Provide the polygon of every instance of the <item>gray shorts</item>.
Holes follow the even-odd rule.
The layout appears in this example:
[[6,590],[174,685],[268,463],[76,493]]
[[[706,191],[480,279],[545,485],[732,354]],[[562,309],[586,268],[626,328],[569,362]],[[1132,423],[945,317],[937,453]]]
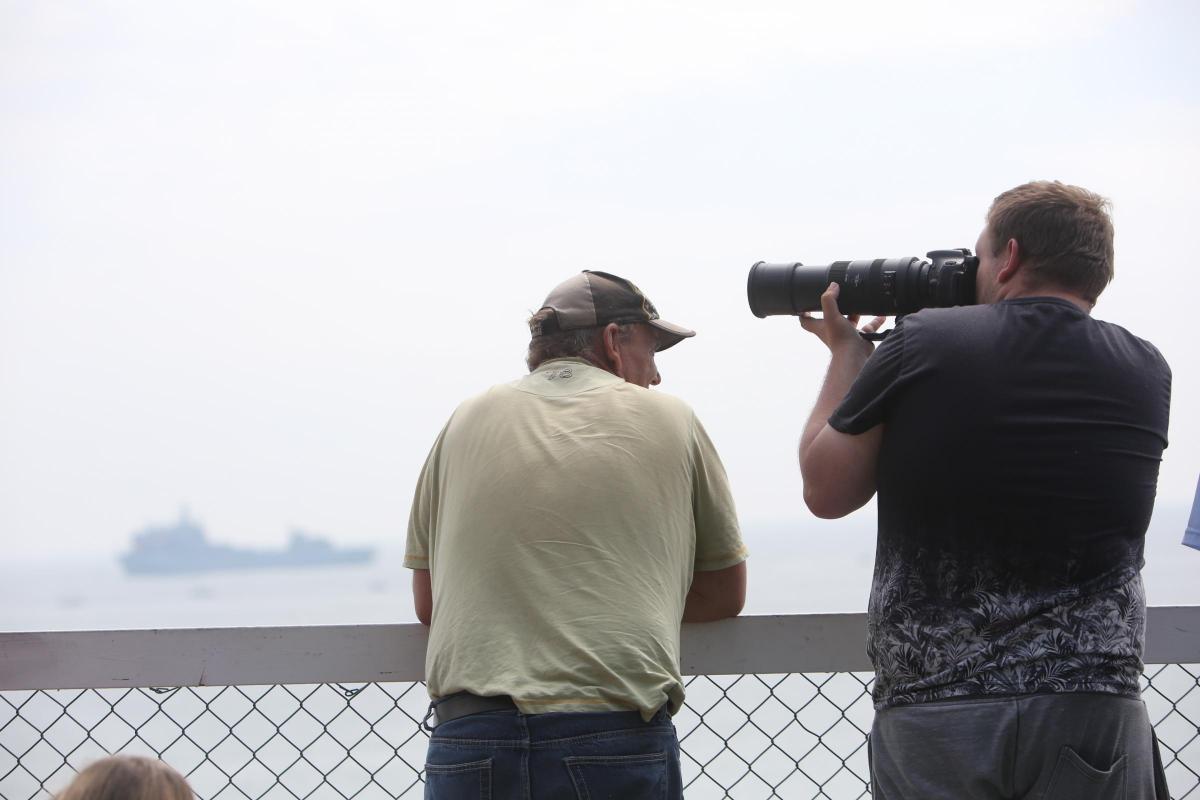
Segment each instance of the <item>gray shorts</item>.
[[944,701],[889,708],[876,713],[869,744],[873,799],[881,800],[1169,800],[1156,739],[1142,700],[1109,695],[1076,693]]

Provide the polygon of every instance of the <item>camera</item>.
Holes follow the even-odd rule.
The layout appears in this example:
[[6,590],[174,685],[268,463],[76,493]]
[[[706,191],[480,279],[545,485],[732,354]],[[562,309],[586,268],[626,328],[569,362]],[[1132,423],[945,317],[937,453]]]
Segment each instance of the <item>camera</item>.
[[838,306],[841,313],[847,315],[900,316],[928,307],[943,307],[975,304],[975,279],[979,261],[968,248],[928,251],[926,261],[915,257],[867,260],[840,261],[827,265],[806,266],[800,263],[756,263],[751,268],[746,285],[751,312],[761,318],[773,315],[799,315],[805,311],[820,311],[820,298],[830,283],[837,282],[840,287]]

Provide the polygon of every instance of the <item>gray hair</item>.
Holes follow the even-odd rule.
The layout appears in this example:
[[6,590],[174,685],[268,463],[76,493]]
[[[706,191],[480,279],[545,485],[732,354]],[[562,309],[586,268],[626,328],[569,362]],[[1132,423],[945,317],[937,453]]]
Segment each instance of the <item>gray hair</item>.
[[[605,325],[586,328],[574,329],[555,333],[532,337],[529,344],[526,359],[527,365],[531,373],[546,361],[559,358],[581,358],[598,367],[608,370],[607,359],[603,351],[602,335]],[[531,330],[540,330],[542,322],[554,314],[553,308],[543,308],[531,316],[528,321]],[[619,336],[624,341],[632,335],[632,325],[639,323],[619,324]]]

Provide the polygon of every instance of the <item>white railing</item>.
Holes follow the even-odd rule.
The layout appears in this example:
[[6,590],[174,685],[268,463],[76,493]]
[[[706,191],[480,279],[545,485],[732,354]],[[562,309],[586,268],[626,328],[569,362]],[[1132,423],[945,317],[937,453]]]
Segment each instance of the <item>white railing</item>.
[[[0,691],[51,689],[422,681],[427,628],[417,624],[292,627],[183,629],[0,633]],[[865,613],[746,616],[711,623],[683,625],[680,662],[684,675],[768,674],[802,672],[849,672],[871,670],[864,648],[866,625]],[[1144,661],[1149,664],[1200,662],[1200,606],[1150,607]]]
[[[417,726],[425,699],[422,678],[427,629],[419,625],[350,625],[307,627],[0,633],[0,799],[13,800],[49,796],[88,756],[117,750],[148,752],[178,764],[202,797],[305,797],[316,789],[296,784],[301,766],[317,783],[343,795],[420,796],[422,735]],[[689,680],[687,708],[675,719],[681,736],[688,797],[869,797],[863,743],[870,722],[869,665],[864,653],[865,614],[748,616],[714,623],[683,626],[681,667]],[[1162,740],[1174,797],[1200,797],[1200,621],[1200,607],[1157,607],[1149,609],[1146,660],[1146,679],[1146,698]],[[311,743],[293,731],[301,713],[321,735]],[[181,710],[185,701],[207,712],[194,718]],[[283,747],[297,754],[280,762],[273,753]],[[348,719],[367,733],[350,735]],[[180,753],[195,750],[192,762]]]

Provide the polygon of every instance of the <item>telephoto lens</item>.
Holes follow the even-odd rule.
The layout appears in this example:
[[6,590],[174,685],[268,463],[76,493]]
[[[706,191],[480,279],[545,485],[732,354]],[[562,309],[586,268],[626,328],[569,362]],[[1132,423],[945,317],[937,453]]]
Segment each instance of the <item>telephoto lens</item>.
[[820,297],[832,281],[840,285],[838,304],[840,312],[847,315],[899,316],[928,307],[943,307],[975,304],[975,279],[979,260],[966,248],[929,251],[926,261],[915,257],[835,262],[829,265],[807,266],[800,263],[755,263],[750,270],[747,286],[749,304],[752,313],[761,318],[773,315],[799,315],[804,312],[820,310]]

